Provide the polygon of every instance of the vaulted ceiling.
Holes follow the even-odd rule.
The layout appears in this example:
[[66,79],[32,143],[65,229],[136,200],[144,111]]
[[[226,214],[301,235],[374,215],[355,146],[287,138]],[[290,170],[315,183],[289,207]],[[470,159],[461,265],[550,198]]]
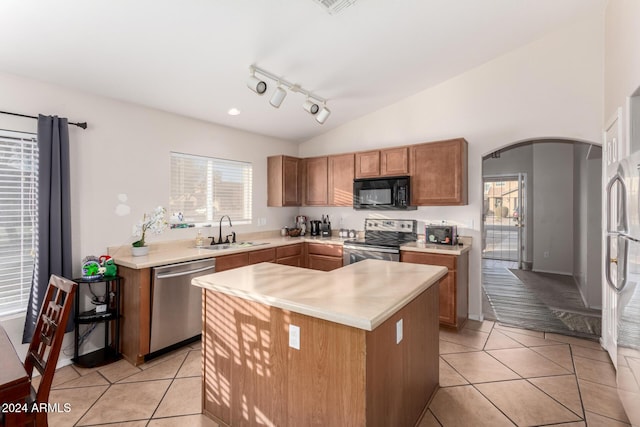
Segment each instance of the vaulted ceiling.
[[[360,0],[333,16],[313,0],[56,0],[1,0],[0,11],[0,71],[23,76],[253,132],[296,141],[305,140],[444,81],[604,7],[606,0]],[[278,110],[268,104],[274,85],[261,97],[247,89],[246,83],[252,63],[326,99],[332,114],[322,126],[301,108],[305,98],[299,93],[289,93]],[[242,111],[235,117],[227,113],[232,106]]]

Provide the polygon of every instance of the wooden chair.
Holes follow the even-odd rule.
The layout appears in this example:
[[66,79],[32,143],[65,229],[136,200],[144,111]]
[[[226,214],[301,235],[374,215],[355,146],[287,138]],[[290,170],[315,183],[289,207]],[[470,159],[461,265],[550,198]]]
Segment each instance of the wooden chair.
[[[75,293],[77,289],[77,283],[52,274],[49,282],[38,319],[33,337],[28,350],[24,366],[31,379],[34,368],[41,374],[41,380],[37,392],[32,386],[32,396],[28,405],[38,404],[37,405],[47,404],[53,379],[65,332],[66,324],[73,306]],[[39,427],[48,425],[46,409],[28,413],[28,423]]]

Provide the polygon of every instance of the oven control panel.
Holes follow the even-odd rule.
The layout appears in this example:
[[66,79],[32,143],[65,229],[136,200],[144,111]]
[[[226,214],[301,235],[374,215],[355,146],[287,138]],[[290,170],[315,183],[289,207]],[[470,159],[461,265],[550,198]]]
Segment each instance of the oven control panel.
[[394,232],[413,233],[417,232],[417,220],[393,219],[365,219],[365,231],[385,231]]

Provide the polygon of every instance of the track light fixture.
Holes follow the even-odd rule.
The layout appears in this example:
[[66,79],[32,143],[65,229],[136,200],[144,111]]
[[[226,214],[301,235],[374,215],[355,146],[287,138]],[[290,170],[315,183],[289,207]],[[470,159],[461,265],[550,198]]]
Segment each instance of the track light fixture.
[[323,105],[323,106],[318,113],[315,118],[318,123],[323,124],[327,119],[331,113],[331,111],[325,106],[327,105]]
[[269,102],[273,107],[278,108],[279,108],[285,98],[287,94],[286,90],[284,89],[279,85],[276,89]]
[[303,108],[308,112],[313,115],[317,114],[319,110],[319,105],[312,101],[311,99],[307,98],[307,99],[303,104]]
[[326,99],[317,96],[298,85],[289,82],[276,75],[252,65],[250,68],[250,76],[247,84],[249,88],[257,94],[262,95],[267,91],[268,85],[266,81],[261,78],[267,78],[273,80],[277,86],[269,102],[274,108],[279,108],[287,95],[285,88],[294,93],[300,93],[306,96],[303,106],[304,110],[313,115],[318,123],[323,124],[329,116],[331,112],[326,106]]
[[267,88],[267,85],[265,81],[258,79],[255,75],[254,69],[253,71],[252,69],[251,75],[248,80],[247,85],[251,90],[260,95],[262,95],[266,92]]

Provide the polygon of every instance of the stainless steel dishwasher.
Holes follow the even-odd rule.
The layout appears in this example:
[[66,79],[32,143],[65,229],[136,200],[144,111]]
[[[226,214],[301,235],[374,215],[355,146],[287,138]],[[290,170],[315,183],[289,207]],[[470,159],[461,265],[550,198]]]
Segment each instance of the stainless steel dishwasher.
[[202,331],[202,289],[191,285],[192,278],[215,272],[215,259],[212,258],[163,266],[152,268],[151,300],[152,306],[150,332],[150,352],[152,353],[201,335]]

